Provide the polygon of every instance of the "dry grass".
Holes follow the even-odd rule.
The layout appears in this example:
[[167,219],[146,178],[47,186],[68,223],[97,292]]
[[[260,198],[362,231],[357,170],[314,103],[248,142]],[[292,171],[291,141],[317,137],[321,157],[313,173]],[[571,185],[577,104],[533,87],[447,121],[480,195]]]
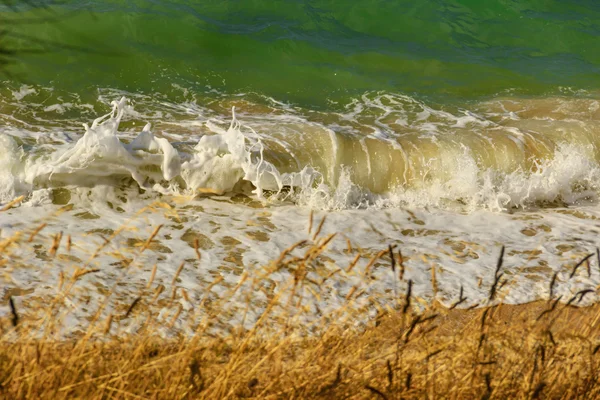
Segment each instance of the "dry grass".
[[[205,311],[200,322],[192,319],[194,334],[168,333],[182,315],[181,303],[164,303],[172,309],[166,318],[159,319],[152,307],[166,288],[154,288],[155,267],[144,290],[132,301],[115,306],[107,318],[100,311],[89,322],[89,329],[72,337],[56,339],[52,334],[57,311],[82,277],[98,272],[85,262],[60,283],[61,291],[53,300],[35,310],[21,309],[9,298],[9,312],[2,321],[4,333],[0,350],[0,398],[92,399],[291,398],[369,398],[392,399],[433,398],[480,399],[501,398],[595,398],[600,396],[598,381],[600,338],[600,304],[582,308],[574,307],[588,291],[579,292],[571,299],[558,299],[515,306],[501,304],[503,285],[500,257],[488,305],[472,309],[446,308],[435,302],[423,308],[411,292],[412,282],[405,281],[403,257],[391,257],[390,266],[399,284],[395,294],[397,305],[379,309],[377,318],[368,318],[368,308],[351,307],[364,292],[364,287],[358,286],[348,292],[345,303],[318,319],[318,329],[309,328],[301,313],[315,312],[313,308],[302,304],[304,290],[318,291],[318,282],[308,282],[308,272],[335,235],[319,237],[322,220],[310,241],[301,242],[287,249],[257,277],[240,276],[239,282],[220,301],[202,302],[196,307]],[[255,284],[282,269],[290,271],[290,282],[273,291],[252,328],[235,327],[220,334],[210,329],[228,299],[250,280]],[[10,249],[22,242],[32,242],[43,227],[0,243],[0,263],[10,261]],[[64,246],[71,246],[71,236],[55,235],[49,248],[54,255]],[[119,332],[118,327],[134,317],[142,321],[134,333]],[[183,263],[173,277],[171,299],[190,296],[174,286],[183,268]],[[373,267],[375,260],[395,254],[391,245],[366,264],[365,271]],[[152,248],[158,227],[136,251],[140,254]],[[338,273],[351,273],[358,258]],[[208,292],[220,282],[218,278],[204,290]],[[124,268],[132,268],[136,260],[130,259]],[[352,318],[368,322],[364,324],[352,324]]]
[[361,332],[336,329],[335,325],[322,334],[314,337],[259,337],[250,332],[224,338],[199,337],[172,339],[160,339],[147,332],[106,341],[90,340],[55,341],[29,340],[4,341],[0,354],[1,393],[3,398],[159,398],[164,399],[187,398],[383,398],[595,398],[599,395],[598,376],[598,322],[600,306],[577,308],[561,305],[539,318],[552,304],[532,303],[524,306],[499,305],[492,308],[461,310],[433,307],[422,314],[405,315],[393,314],[382,316],[378,324]]

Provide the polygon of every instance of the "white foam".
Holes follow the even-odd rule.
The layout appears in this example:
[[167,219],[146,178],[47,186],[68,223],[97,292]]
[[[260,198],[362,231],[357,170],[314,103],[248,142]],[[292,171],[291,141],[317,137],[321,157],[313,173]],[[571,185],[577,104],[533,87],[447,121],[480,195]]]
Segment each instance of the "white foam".
[[463,152],[443,158],[449,162],[443,164],[444,175],[430,180],[422,187],[399,188],[385,196],[381,196],[375,201],[379,207],[407,205],[414,207],[433,207],[444,208],[458,200],[471,212],[477,209],[485,209],[496,212],[505,211],[512,208],[525,208],[546,203],[556,204],[561,202],[571,204],[596,200],[598,195],[600,178],[600,169],[597,161],[590,157],[590,150],[574,145],[565,143],[558,146],[553,158],[536,163],[535,171],[516,170],[508,174],[503,172],[491,169],[482,169],[478,166],[474,156],[467,148],[463,148]]
[[28,189],[19,178],[20,174],[19,170],[21,163],[21,159],[24,155],[22,151],[11,137],[7,135],[0,134],[0,203],[7,202],[16,197],[18,193]]
[[38,92],[36,89],[30,86],[26,85],[22,85],[18,91],[13,91],[12,93],[14,97],[18,101],[31,94],[37,94]]

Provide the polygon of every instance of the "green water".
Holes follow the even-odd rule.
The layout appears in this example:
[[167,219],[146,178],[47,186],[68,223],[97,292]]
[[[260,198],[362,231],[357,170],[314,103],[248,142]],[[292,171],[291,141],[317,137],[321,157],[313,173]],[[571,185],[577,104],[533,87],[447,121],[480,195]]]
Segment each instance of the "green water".
[[214,1],[114,0],[65,0],[62,4],[33,9],[25,6],[16,11],[5,8],[1,15],[13,21],[7,25],[12,35],[2,40],[12,49],[44,51],[19,54],[9,72],[15,76],[12,80],[44,85],[93,97],[95,88],[106,87],[142,93],[176,96],[173,83],[197,92],[216,92],[229,95],[252,92],[310,108],[331,109],[367,91],[402,93],[444,103],[506,94],[536,96],[584,90],[593,92],[600,88],[600,53],[597,46],[600,33],[600,3],[594,0],[539,0],[519,1],[501,0],[421,1],[347,0],[325,1],[224,0]]

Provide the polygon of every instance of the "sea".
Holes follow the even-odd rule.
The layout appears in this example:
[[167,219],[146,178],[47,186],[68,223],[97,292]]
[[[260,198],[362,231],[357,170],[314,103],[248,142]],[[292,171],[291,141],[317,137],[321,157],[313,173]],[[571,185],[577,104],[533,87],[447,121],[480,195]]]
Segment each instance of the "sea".
[[[2,311],[9,313],[9,297],[22,309],[49,303],[76,277],[71,293],[60,298],[69,311],[66,325],[75,330],[98,315],[123,312],[110,296],[129,303],[149,290],[160,315],[174,323],[210,303],[229,308],[218,317],[220,327],[253,326],[277,293],[290,289],[298,270],[280,267],[264,273],[291,246],[288,257],[303,257],[305,250],[328,241],[325,250],[305,265],[308,282],[299,295],[308,309],[303,319],[339,307],[360,288],[357,303],[371,315],[396,306],[409,288],[418,305],[436,301],[448,306],[471,307],[497,301],[517,303],[558,298],[579,305],[595,301],[600,269],[597,251],[600,223],[600,3],[592,0],[436,0],[432,1],[336,0],[186,0],[35,0],[0,5],[3,30],[0,39],[0,256]],[[174,318],[166,305],[179,304]]]

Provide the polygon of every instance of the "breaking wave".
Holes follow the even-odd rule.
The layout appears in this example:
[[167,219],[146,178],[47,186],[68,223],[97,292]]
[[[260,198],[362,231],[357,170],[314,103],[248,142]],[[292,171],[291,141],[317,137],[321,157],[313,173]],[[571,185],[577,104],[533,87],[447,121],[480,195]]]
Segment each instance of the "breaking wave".
[[[290,201],[315,208],[338,209],[358,207],[392,207],[405,205],[500,210],[518,207],[572,204],[597,199],[600,179],[597,139],[598,123],[591,99],[586,105],[592,116],[573,118],[568,104],[557,99],[534,100],[500,100],[476,105],[477,110],[453,113],[434,109],[409,97],[378,94],[350,104],[344,113],[331,114],[327,123],[299,115],[269,114],[248,116],[249,123],[242,123],[233,107],[229,127],[219,118],[207,118],[198,132],[188,128],[183,140],[175,141],[154,133],[150,122],[134,136],[120,134],[119,128],[128,113],[139,117],[124,97],[112,103],[112,111],[84,126],[85,132],[79,139],[50,144],[27,144],[8,131],[0,135],[0,201],[6,202],[20,195],[32,196],[35,191],[53,188],[136,185],[143,191],[166,195],[228,194],[243,191],[265,201]],[[346,127],[340,121],[352,121]]]

